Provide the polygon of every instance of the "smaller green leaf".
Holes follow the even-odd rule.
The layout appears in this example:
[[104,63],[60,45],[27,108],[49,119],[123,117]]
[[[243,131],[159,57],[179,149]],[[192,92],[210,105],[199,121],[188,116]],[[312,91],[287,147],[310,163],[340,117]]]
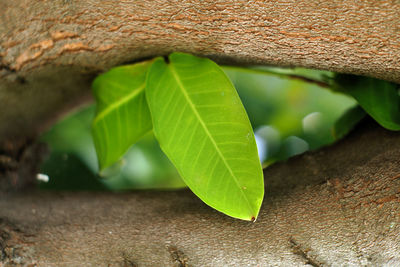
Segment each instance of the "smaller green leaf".
[[210,60],[181,53],[174,53],[169,56],[169,63],[165,62],[163,58],[157,58],[148,73],[146,89],[146,94],[153,121],[155,135],[162,149],[177,169],[184,181],[194,193],[208,205],[232,217],[247,220],[255,220],[261,206],[264,192],[262,168],[259,160],[253,131],[245,110],[235,89],[230,81],[220,67]]
[[132,145],[148,132],[152,127],[151,119],[145,96],[145,90],[146,74],[151,62],[148,61],[132,65],[117,67],[97,77],[94,81],[92,86],[97,105],[96,116],[92,124],[92,133],[100,167],[101,170],[118,161],[121,157],[128,149]]
[[393,130],[400,130],[400,98],[397,85],[393,83],[372,78],[341,74],[336,76],[335,81],[339,86],[339,90],[342,90],[355,98],[363,109],[373,118],[386,129]]
[[358,105],[354,107],[347,110],[335,123],[332,128],[332,133],[333,137],[337,140],[340,139],[346,135],[364,118],[366,114],[363,109],[359,106]]

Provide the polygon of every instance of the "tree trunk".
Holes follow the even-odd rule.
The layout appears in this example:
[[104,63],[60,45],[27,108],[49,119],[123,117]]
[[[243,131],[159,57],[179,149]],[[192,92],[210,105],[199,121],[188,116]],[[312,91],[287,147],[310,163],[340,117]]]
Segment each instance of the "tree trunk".
[[318,266],[400,266],[400,136],[373,125],[368,124],[345,140],[329,148],[294,158],[285,163],[277,164],[265,170],[266,194],[258,220],[254,223],[232,219],[206,206],[189,191],[167,192],[139,192],[118,194],[106,193],[60,193],[38,192],[8,194],[0,199],[0,256],[4,265],[18,262],[40,266],[299,266],[306,264]]
[[292,0],[266,1],[229,0],[225,1],[205,0],[201,1],[183,0],[122,1],[118,0],[105,1],[85,0],[43,0],[34,2],[27,0],[0,1],[0,97],[1,101],[0,124],[0,139],[5,136],[24,136],[39,132],[50,118],[54,120],[56,114],[83,100],[82,96],[88,94],[89,85],[94,75],[116,65],[149,57],[164,55],[174,51],[181,51],[209,57],[221,63],[248,64],[266,64],[284,66],[298,66],[367,75],[400,82],[400,1],[346,1]]
[[[375,265],[400,266],[400,136],[367,123],[350,137],[334,146],[275,165],[265,171],[266,196],[257,222],[251,223],[232,219],[209,208],[188,191],[171,192],[97,193],[54,193],[29,191],[0,194],[0,266],[189,266],[264,266],[268,265],[295,266],[306,264],[316,266]],[[365,75],[400,82],[400,1],[330,1],[306,0],[251,1],[231,0],[223,1],[159,0],[149,1],[15,0],[0,2],[0,187],[4,166],[16,169],[23,177],[34,171],[39,149],[24,149],[34,137],[64,112],[90,99],[90,83],[95,75],[113,66],[146,58],[181,51],[209,57],[221,63],[240,64],[266,64],[282,66],[299,66]],[[3,153],[13,154],[12,158],[4,157]]]

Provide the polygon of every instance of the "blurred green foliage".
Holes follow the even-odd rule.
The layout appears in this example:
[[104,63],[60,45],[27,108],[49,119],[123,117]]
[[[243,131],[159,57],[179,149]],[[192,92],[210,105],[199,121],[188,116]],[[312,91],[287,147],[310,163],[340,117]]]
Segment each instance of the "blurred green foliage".
[[43,135],[41,140],[49,144],[51,152],[48,158],[41,167],[41,172],[51,177],[48,183],[40,182],[40,188],[63,190],[92,190],[105,189],[116,190],[139,189],[173,189],[185,187],[177,172],[168,159],[162,152],[155,139],[151,133],[147,135],[130,149],[122,159],[112,166],[99,174],[99,172],[96,154],[91,134],[91,123],[95,114],[95,106],[92,105],[72,114],[52,127],[52,129]]
[[[314,83],[310,83],[297,79],[283,78],[276,75],[267,74],[249,69],[239,69],[229,67],[226,71],[238,91],[248,114],[256,135],[264,140],[265,162],[269,163],[278,160],[282,160],[310,149],[315,149],[325,145],[330,144],[336,140],[332,131],[335,122],[349,109],[357,105],[355,100],[344,94],[334,92],[326,88],[322,88]],[[333,77],[333,73],[324,71],[311,70],[299,68],[293,69],[266,68],[262,70],[278,73],[296,75],[311,78],[318,81],[324,81]]]
[[[278,160],[282,160],[310,149],[315,149],[325,145],[330,144],[336,140],[332,130],[337,120],[348,110],[356,105],[355,100],[343,94],[333,92],[325,88],[321,88],[315,84],[296,79],[290,79],[249,69],[227,67],[224,69],[234,84],[245,107],[255,132],[260,157],[265,166]],[[114,190],[137,189],[172,189],[181,188],[185,186],[175,169],[161,150],[151,132],[138,143],[134,145],[120,161],[98,175],[98,165],[90,129],[91,122],[94,116],[95,110],[93,105],[72,114],[52,127],[49,131],[42,136],[41,140],[49,144],[51,152],[48,158],[41,167],[41,172],[48,175],[51,180],[47,183],[41,182],[39,187],[48,189],[77,190],[102,190],[107,189]],[[262,70],[285,74],[293,74],[311,78],[320,81],[324,81],[334,76],[330,72],[300,69],[263,68]]]
[[400,131],[400,95],[399,91],[400,85],[386,81],[373,78],[342,74],[338,74],[335,78],[335,90],[342,91],[354,97],[365,112],[383,127],[389,130],[396,131]]

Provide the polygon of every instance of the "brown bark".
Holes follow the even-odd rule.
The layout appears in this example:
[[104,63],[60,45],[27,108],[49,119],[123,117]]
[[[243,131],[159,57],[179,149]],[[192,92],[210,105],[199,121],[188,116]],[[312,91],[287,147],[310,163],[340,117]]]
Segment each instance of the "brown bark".
[[42,266],[293,266],[301,266],[307,263],[316,266],[399,266],[400,259],[400,135],[375,126],[367,125],[352,136],[332,147],[291,159],[287,162],[275,165],[265,170],[266,194],[259,218],[255,223],[234,220],[209,208],[188,191],[168,192],[136,192],[120,194],[104,193],[58,193],[38,192],[22,193],[0,197],[0,250],[3,254],[3,264],[21,261]]
[[[364,127],[359,133],[332,147],[278,164],[266,170],[266,195],[258,222],[249,223],[231,219],[206,206],[189,192],[140,192],[120,194],[102,193],[50,193],[40,192],[0,193],[0,265],[36,264],[40,266],[227,266],[262,265],[298,266],[307,263],[314,266],[371,265],[400,266],[400,136],[375,127]],[[18,162],[34,161],[35,152],[19,152],[26,142],[59,114],[90,98],[89,87],[94,75],[113,66],[176,51],[182,51],[212,58],[221,63],[245,64],[266,64],[284,66],[300,66],[366,75],[400,82],[400,1],[330,1],[306,0],[251,1],[229,0],[225,1],[157,0],[151,1],[15,0],[0,2],[0,142],[11,150],[16,147]],[[13,164],[12,158],[0,159]],[[11,138],[21,143],[7,142]]]
[[321,1],[315,0],[245,1],[239,0],[217,1],[213,0],[197,1],[188,0],[120,1],[70,0],[45,1],[14,0],[0,2],[0,95],[1,102],[0,122],[0,137],[31,134],[36,133],[46,120],[54,117],[54,113],[81,100],[83,93],[87,93],[93,75],[116,65],[144,58],[167,54],[173,51],[182,51],[210,57],[222,63],[251,64],[267,64],[285,66],[300,66],[373,76],[400,82],[400,1]]

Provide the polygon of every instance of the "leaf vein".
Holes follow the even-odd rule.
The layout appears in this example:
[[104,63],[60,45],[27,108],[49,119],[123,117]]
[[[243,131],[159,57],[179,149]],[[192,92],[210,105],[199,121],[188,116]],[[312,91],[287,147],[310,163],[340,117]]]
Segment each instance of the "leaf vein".
[[243,190],[236,176],[226,160],[216,142],[210,132],[208,128],[198,112],[195,106],[189,96],[185,90],[183,85],[173,65],[172,64],[168,65],[170,66],[171,72],[175,79],[182,93],[186,99],[193,112],[198,119],[203,129],[208,137],[215,148],[221,159],[228,170],[231,176],[232,177],[244,198],[247,204],[250,211],[253,212],[249,200],[243,191]]

